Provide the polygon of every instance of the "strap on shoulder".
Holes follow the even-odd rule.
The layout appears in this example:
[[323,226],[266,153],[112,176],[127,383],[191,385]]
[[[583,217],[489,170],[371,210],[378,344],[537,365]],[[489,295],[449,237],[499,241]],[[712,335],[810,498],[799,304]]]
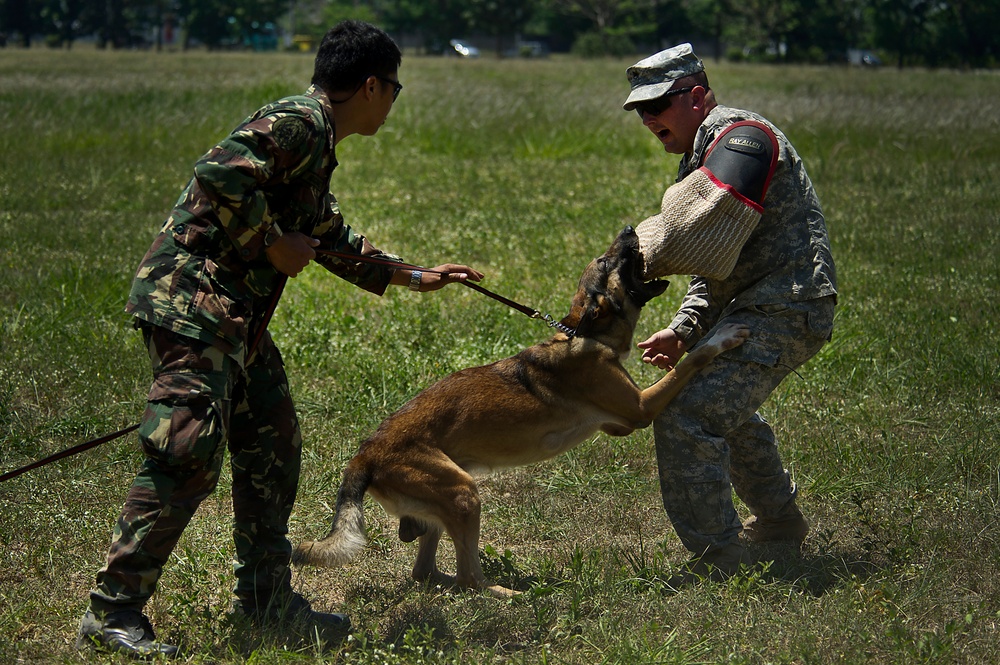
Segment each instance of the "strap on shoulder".
[[762,203],[777,164],[778,154],[778,141],[772,130],[764,124],[756,121],[741,121],[731,125],[723,130],[710,147],[702,165],[718,180],[732,187],[743,196],[758,204]]

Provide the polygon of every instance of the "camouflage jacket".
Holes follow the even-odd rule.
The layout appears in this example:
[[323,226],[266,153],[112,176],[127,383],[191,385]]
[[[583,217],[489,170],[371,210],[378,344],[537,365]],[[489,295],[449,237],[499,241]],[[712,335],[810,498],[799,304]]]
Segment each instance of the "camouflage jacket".
[[764,210],[761,220],[743,247],[732,273],[722,281],[693,276],[682,304],[670,325],[691,347],[721,318],[743,307],[798,302],[836,295],[836,274],[823,213],[816,193],[800,158],[787,138],[767,120],[754,113],[717,105],[698,128],[692,152],[683,157],[678,168],[678,182],[697,169],[702,163],[705,153],[723,129],[740,120],[754,120],[764,123],[775,133],[779,145],[778,163],[763,203]]
[[[351,253],[388,257],[346,225],[328,185],[337,165],[331,107],[326,95],[313,85],[304,95],[285,98],[261,108],[195,163],[193,176],[136,271],[125,310],[138,319],[216,345],[240,360],[282,280],[265,255],[266,245],[285,232],[297,231],[322,240],[321,248]],[[392,270],[319,255],[317,261],[332,272],[366,290],[381,295],[390,281]]]

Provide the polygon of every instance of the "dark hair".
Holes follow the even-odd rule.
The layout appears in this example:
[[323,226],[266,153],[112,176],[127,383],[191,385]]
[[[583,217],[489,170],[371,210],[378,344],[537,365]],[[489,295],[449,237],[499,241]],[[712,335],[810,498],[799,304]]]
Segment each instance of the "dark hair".
[[354,90],[370,75],[387,76],[397,71],[401,61],[401,52],[393,40],[380,28],[365,22],[354,20],[345,20],[330,29],[321,42],[316,56],[312,83],[328,92]]
[[699,85],[703,87],[707,90],[711,90],[707,73],[704,71],[700,71],[686,78],[691,82],[685,85]]

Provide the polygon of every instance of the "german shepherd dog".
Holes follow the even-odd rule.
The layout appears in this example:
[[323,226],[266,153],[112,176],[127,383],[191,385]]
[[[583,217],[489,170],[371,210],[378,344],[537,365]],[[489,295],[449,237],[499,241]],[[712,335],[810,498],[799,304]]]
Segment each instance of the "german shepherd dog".
[[[634,330],[644,303],[666,290],[666,281],[642,282],[643,263],[635,230],[626,226],[604,255],[592,261],[583,273],[569,313],[560,323],[576,333],[557,332],[552,338],[492,364],[461,370],[431,385],[382,422],[347,465],[339,491],[332,529],[323,540],[298,544],[292,558],[296,564],[336,567],[352,559],[367,544],[362,502],[366,492],[400,520],[398,534],[404,543],[419,538],[419,549],[411,576],[417,581],[482,590],[503,598],[517,592],[486,581],[479,560],[480,497],[474,476],[546,460],[577,446],[598,430],[617,437],[648,426],[688,380],[721,353],[742,344],[750,330],[739,325],[722,328],[648,389],[640,389],[621,364],[631,350]],[[436,554],[443,529],[456,546],[456,576],[445,575],[437,569]]]

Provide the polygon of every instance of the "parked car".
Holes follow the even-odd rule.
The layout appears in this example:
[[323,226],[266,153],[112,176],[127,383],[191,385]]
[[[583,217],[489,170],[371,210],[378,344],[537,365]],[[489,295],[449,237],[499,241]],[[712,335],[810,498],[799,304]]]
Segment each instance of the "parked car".
[[463,40],[456,39],[452,39],[449,43],[453,50],[453,54],[465,58],[476,58],[480,56],[480,52],[478,48]]
[[847,49],[847,62],[852,65],[870,67],[878,67],[882,65],[882,61],[876,54],[869,50],[863,49]]

